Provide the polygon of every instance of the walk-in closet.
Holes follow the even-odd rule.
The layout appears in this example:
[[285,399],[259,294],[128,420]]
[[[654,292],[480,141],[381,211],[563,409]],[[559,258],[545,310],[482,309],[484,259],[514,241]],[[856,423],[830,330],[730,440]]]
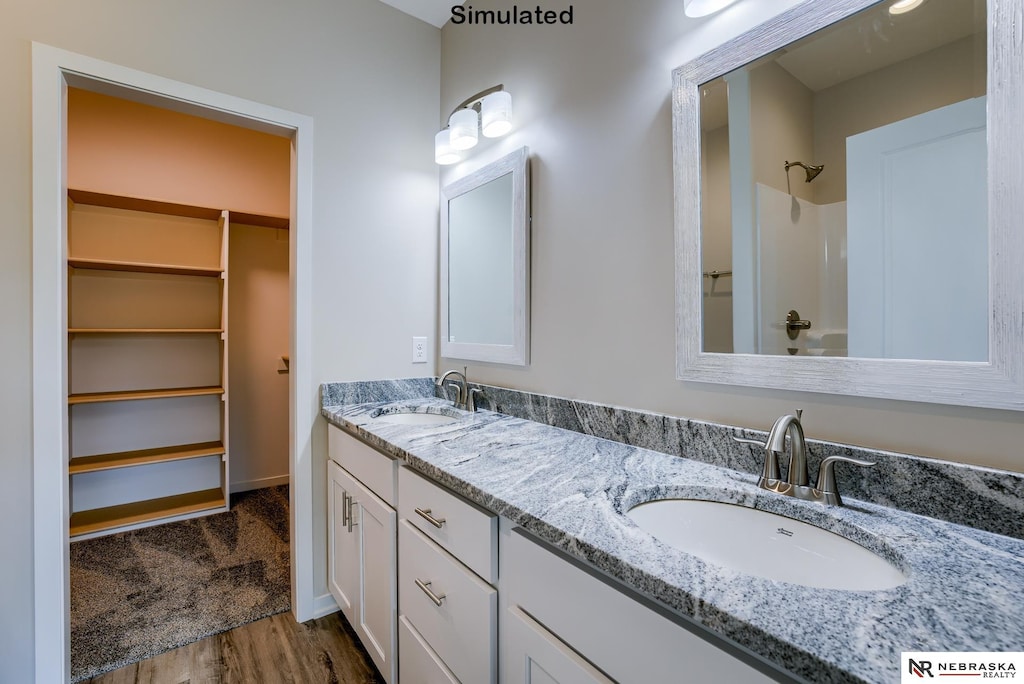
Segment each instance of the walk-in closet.
[[72,89],[68,98],[67,150],[68,390],[72,669],[76,680],[201,636],[288,608],[288,448],[290,140],[273,135],[94,92]]

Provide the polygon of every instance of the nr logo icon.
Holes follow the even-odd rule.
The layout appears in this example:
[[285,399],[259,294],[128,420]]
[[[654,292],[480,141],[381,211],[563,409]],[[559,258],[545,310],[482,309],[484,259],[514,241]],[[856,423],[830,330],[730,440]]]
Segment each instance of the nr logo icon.
[[917,661],[913,659],[908,659],[908,666],[909,674],[922,678],[926,676],[930,678],[936,676],[931,673],[932,662],[927,660]]

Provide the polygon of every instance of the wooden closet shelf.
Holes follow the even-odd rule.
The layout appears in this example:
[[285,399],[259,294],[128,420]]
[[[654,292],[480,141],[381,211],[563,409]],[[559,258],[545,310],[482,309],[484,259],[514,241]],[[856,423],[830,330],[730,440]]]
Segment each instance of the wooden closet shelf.
[[155,334],[219,334],[225,331],[221,328],[68,328],[68,334],[99,334],[103,335],[112,334],[140,334],[144,335]]
[[155,448],[71,458],[69,465],[69,475],[173,461],[220,455],[225,453],[224,445],[220,441]]
[[224,394],[225,389],[219,386],[209,386],[207,387],[191,387],[167,389],[125,391],[73,394],[68,397],[69,405],[83,404],[170,398]]
[[69,188],[68,195],[73,202],[81,204],[192,218],[211,220],[217,220],[221,215],[221,211],[217,209],[182,204],[152,199],[109,194]]
[[[221,209],[187,205],[146,198],[121,196],[75,189],[68,189],[68,196],[73,202],[88,205],[210,220],[218,220],[221,215]],[[230,220],[235,223],[281,229],[288,229],[290,222],[289,217],[229,210]]]
[[194,492],[73,513],[70,520],[70,535],[73,537],[95,532],[103,531],[140,523],[224,507],[226,502],[221,488],[216,488]]
[[218,277],[222,275],[223,269],[219,267],[215,268],[180,265],[95,259],[69,258],[67,264],[73,268],[93,270],[120,271],[161,274],[198,276],[205,277]]
[[287,217],[263,215],[235,211],[229,209],[229,217],[233,224],[238,224],[286,230],[290,228],[290,219]]

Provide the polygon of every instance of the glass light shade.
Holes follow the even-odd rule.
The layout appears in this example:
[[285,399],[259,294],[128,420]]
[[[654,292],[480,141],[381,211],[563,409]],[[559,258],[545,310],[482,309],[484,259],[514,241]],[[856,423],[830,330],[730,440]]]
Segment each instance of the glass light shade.
[[490,138],[500,137],[508,133],[512,129],[511,110],[511,94],[505,91],[500,91],[489,94],[481,100],[481,130],[484,136]]
[[478,115],[475,110],[468,108],[463,108],[454,113],[449,120],[449,127],[451,132],[450,145],[456,150],[466,150],[475,146],[478,141]]
[[440,165],[447,165],[455,163],[460,160],[460,155],[451,147],[450,140],[450,131],[446,128],[437,133],[435,137],[435,162]]
[[898,0],[889,7],[889,13],[893,15],[903,14],[917,8],[922,4],[924,0]]
[[702,17],[716,12],[726,7],[737,0],[685,0],[684,9],[686,16],[691,17]]

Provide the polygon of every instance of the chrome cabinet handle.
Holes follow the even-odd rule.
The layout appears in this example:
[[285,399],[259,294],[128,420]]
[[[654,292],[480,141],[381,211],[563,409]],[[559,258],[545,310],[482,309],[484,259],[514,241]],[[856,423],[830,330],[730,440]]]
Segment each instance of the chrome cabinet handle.
[[354,518],[352,510],[355,503],[354,497],[349,494],[347,508],[348,512],[347,527],[347,532],[352,532],[355,525]]
[[[341,506],[342,520],[341,522],[343,526],[348,526],[348,516],[349,512],[348,501],[348,494],[343,489],[342,494],[342,501]],[[351,529],[349,527],[349,532]]]
[[440,530],[444,525],[447,519],[441,518],[439,519],[434,517],[431,513],[431,509],[427,509],[415,508],[415,512],[425,519],[432,525]]
[[427,596],[436,606],[440,607],[446,596],[445,594],[438,596],[430,589],[431,582],[424,582],[418,578],[413,581]]

